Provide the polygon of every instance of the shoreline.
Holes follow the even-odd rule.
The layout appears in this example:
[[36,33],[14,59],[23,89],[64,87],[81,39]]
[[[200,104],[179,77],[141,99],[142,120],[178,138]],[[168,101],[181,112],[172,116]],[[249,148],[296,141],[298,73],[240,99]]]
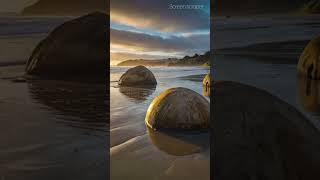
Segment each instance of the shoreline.
[[207,74],[197,74],[199,75],[194,75],[184,76],[178,77],[179,79],[193,81],[198,82],[202,82],[204,78],[206,75]]
[[300,56],[305,48],[309,41],[303,40],[301,41],[291,41],[277,42],[261,43],[250,45],[244,47],[232,48],[228,48],[218,49],[214,51],[214,56],[220,55],[227,56],[250,57],[256,58],[262,61],[270,63],[281,64],[297,64]]

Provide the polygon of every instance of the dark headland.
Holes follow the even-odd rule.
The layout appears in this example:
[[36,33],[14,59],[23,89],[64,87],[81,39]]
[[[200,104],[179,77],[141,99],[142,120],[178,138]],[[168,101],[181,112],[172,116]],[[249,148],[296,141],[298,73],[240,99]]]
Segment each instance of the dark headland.
[[200,55],[196,54],[192,56],[186,56],[180,59],[176,58],[172,58],[157,60],[147,60],[143,59],[129,60],[124,61],[116,65],[119,66],[136,66],[140,65],[149,66],[209,66],[210,64],[210,53],[208,52],[204,53],[206,54]]

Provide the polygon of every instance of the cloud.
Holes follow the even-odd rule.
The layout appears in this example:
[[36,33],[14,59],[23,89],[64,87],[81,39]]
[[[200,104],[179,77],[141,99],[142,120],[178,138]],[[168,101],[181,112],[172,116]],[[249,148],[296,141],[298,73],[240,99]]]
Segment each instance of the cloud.
[[[208,8],[209,8],[210,0],[144,0],[111,0],[110,8],[111,14],[111,21],[114,23],[118,23],[132,26],[136,28],[145,29],[149,29],[158,31],[169,32],[187,32],[201,30],[208,30],[210,27],[210,20]],[[198,5],[202,5],[205,7],[202,9],[170,9],[171,4],[176,5],[190,5],[194,4]]]
[[156,55],[142,54],[126,53],[118,52],[120,53],[112,53],[111,51],[110,56],[110,57],[113,62],[113,64],[114,64],[118,63],[122,61],[132,59],[130,60],[139,59],[146,59],[150,60],[155,59],[164,59],[169,57],[167,56]]
[[210,39],[209,34],[188,34],[188,36],[171,36],[168,38],[164,38],[159,36],[155,36],[147,34],[127,31],[122,30],[110,29],[110,40],[112,49],[118,48],[135,50],[141,52],[153,52],[157,51],[171,53],[179,53],[191,51],[194,52],[200,51],[202,52],[209,49],[210,45]]

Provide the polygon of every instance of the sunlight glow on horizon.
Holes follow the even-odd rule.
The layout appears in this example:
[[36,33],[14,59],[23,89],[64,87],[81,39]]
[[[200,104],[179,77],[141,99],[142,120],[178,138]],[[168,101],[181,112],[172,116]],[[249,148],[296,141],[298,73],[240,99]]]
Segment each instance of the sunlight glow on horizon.
[[[177,58],[181,58],[187,55],[190,56],[194,55],[195,53],[202,54],[209,50],[209,42],[208,47],[204,47],[204,37],[210,38],[210,27],[199,25],[197,30],[191,28],[190,24],[183,24],[187,21],[182,22],[173,20],[167,22],[162,20],[159,25],[159,16],[143,16],[144,12],[132,13],[128,16],[124,10],[117,11],[112,9],[112,5],[111,3],[110,12],[110,28],[119,32],[112,32],[118,35],[116,37],[111,34],[110,45],[110,64],[116,64],[122,61],[138,59],[158,59]],[[168,9],[163,8],[163,14],[167,13]],[[205,20],[206,15],[198,18],[201,20]],[[210,18],[210,12],[208,15],[208,22]],[[114,3],[119,3],[118,1],[114,1]],[[136,33],[138,37],[134,37]],[[195,46],[199,43],[199,47]],[[204,36],[202,37],[196,37],[198,36]],[[193,19],[198,20],[193,17]]]

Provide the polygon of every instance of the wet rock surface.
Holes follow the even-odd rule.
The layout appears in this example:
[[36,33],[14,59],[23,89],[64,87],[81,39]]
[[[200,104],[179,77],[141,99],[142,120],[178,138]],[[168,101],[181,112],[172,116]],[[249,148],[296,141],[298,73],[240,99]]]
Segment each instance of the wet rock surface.
[[210,73],[206,75],[203,80],[203,93],[201,93],[205,96],[210,97],[211,88],[213,79],[212,80],[212,76]]
[[213,76],[209,73],[210,74],[207,74],[203,80],[203,86],[207,87],[211,87],[212,83],[212,77],[210,76]]
[[197,93],[189,89],[180,87],[178,88],[172,88],[167,90],[163,92],[152,101],[147,112],[145,120],[148,127],[155,129],[204,129],[209,128],[210,124],[210,106],[208,101],[204,97]]
[[320,175],[318,168],[320,165],[320,134],[316,128],[299,112],[295,108],[266,92],[250,86],[233,82],[215,82],[212,94],[212,110],[214,115],[212,121],[212,140],[211,144],[212,164],[212,176],[216,179],[236,180],[255,179],[275,180],[292,179],[317,179]]
[[307,78],[316,79],[320,79],[320,35],[319,37],[312,39],[306,47],[300,57],[298,65],[298,72],[303,75],[309,77]]
[[153,86],[157,85],[157,82],[155,77],[151,71],[147,68],[144,66],[140,66],[142,65],[131,68],[124,73],[120,78],[119,83],[119,85],[126,86]]

